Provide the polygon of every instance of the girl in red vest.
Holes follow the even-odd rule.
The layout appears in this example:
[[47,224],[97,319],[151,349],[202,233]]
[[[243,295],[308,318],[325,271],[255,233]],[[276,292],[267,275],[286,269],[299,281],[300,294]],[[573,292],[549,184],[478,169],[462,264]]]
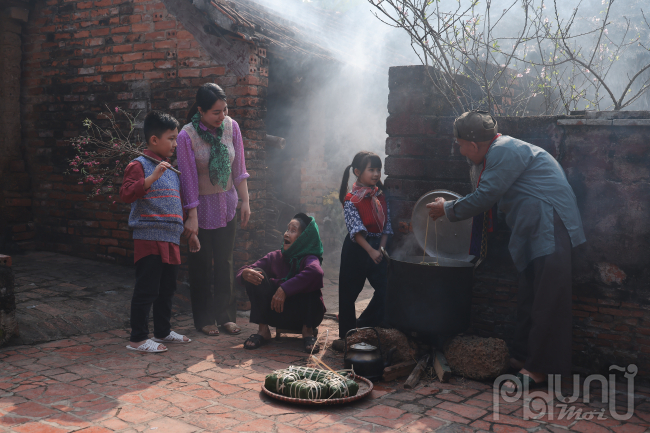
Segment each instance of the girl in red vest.
[[[384,324],[384,316],[387,279],[387,264],[379,249],[386,246],[388,235],[393,235],[388,205],[381,180],[382,161],[378,155],[371,152],[363,151],[356,154],[351,164],[345,170],[342,181],[339,198],[343,205],[346,224],[349,233],[342,248],[339,281],[339,336],[343,339],[348,331],[357,327],[378,326]],[[355,302],[367,279],[375,291],[372,299],[363,313],[356,319]],[[357,179],[349,193],[348,189],[349,173],[351,168]]]

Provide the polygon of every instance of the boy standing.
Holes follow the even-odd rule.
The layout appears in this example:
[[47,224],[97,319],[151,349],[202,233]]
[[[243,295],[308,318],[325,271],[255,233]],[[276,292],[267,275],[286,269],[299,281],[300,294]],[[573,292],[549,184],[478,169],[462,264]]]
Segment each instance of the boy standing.
[[[179,192],[180,184],[178,176],[172,171],[169,159],[175,151],[179,122],[170,115],[157,111],[151,111],[144,120],[144,133],[148,148],[143,153],[161,162],[157,164],[142,156],[135,159],[126,168],[120,194],[121,200],[131,204],[129,227],[133,229],[134,247],[134,260],[136,267],[136,282],[131,304],[130,324],[132,329],[128,349],[145,352],[163,352],[168,349],[161,343],[190,343],[190,339],[171,331],[170,320],[180,257],[180,236],[184,229],[181,203]],[[149,312],[153,304],[154,338],[148,339],[149,331],[148,326]]]

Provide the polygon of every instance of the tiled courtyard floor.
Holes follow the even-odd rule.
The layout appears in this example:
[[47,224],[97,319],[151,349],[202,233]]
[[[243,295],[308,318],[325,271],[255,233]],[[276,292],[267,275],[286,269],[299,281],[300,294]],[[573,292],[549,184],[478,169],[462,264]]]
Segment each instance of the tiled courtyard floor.
[[[639,433],[650,430],[650,400],[644,389],[638,392],[633,416],[624,422],[613,419],[605,403],[574,404],[584,412],[604,408],[604,420],[558,419],[557,409],[554,416],[544,415],[537,419],[526,419],[522,402],[500,403],[498,420],[495,414],[490,384],[454,378],[447,385],[427,377],[413,390],[403,390],[402,381],[378,383],[369,398],[346,406],[334,407],[307,407],[293,406],[270,399],[259,391],[265,375],[275,369],[307,363],[306,354],[301,351],[301,340],[290,336],[254,351],[243,350],[243,340],[257,329],[244,318],[237,319],[244,331],[238,336],[208,337],[193,330],[191,317],[185,312],[174,317],[174,329],[194,339],[189,345],[171,345],[168,353],[144,354],[126,351],[127,331],[124,325],[104,332],[79,335],[42,344],[13,346],[0,349],[0,432],[87,433],[118,432],[303,432],[307,431],[332,432],[398,431],[407,432],[459,432],[490,431],[500,433],[530,432]],[[322,359],[333,368],[342,368],[342,355],[328,351]],[[337,323],[327,319],[321,328],[321,335],[329,329],[331,337],[337,337]],[[625,407],[618,406],[618,413],[625,413]],[[627,403],[624,394],[618,403]]]

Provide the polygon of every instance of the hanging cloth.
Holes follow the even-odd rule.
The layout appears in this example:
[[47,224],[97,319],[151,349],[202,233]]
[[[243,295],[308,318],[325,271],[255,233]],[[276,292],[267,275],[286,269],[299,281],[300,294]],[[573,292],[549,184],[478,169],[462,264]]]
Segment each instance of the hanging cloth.
[[[497,205],[495,204],[492,208],[473,217],[469,254],[484,260],[487,254],[487,239],[488,233],[494,232],[494,217],[497,211]],[[486,158],[483,159],[483,167],[477,181],[476,188],[478,189],[483,172],[486,166]],[[501,134],[497,134],[492,140],[490,147],[497,138],[501,136]]]

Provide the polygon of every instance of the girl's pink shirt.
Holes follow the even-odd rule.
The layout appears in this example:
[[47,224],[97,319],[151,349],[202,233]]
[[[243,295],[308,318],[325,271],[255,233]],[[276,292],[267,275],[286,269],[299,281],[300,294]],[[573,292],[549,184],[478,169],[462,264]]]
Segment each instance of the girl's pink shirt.
[[[233,133],[233,144],[235,155],[232,166],[233,187],[229,190],[221,193],[199,196],[198,177],[194,154],[190,137],[185,131],[181,131],[177,138],[177,155],[178,167],[181,172],[180,178],[181,188],[181,201],[185,210],[197,208],[198,223],[200,229],[214,229],[225,227],[235,216],[238,199],[236,188],[242,181],[250,176],[246,170],[243,142],[240,129],[236,121],[232,119]],[[208,128],[200,122],[199,127],[214,134],[217,130]]]

